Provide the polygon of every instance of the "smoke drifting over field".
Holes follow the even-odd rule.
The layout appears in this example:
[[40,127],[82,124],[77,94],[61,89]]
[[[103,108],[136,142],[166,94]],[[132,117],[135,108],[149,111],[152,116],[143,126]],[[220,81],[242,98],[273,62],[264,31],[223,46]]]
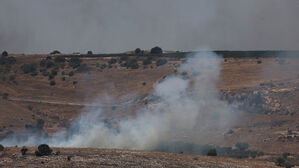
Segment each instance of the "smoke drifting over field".
[[120,121],[118,128],[111,128],[104,122],[98,120],[101,113],[101,109],[86,111],[77,120],[73,122],[71,128],[66,132],[58,133],[56,137],[50,138],[29,137],[28,139],[19,141],[13,137],[0,142],[7,145],[37,145],[41,143],[48,143],[54,146],[73,147],[89,147],[112,148],[141,149],[151,150],[156,149],[163,143],[177,140],[197,143],[201,143],[203,139],[208,138],[211,133],[222,135],[224,128],[228,130],[235,119],[232,110],[224,103],[219,100],[218,93],[215,85],[221,68],[220,64],[222,59],[214,53],[204,53],[191,55],[187,61],[179,67],[179,72],[186,72],[189,74],[193,74],[194,78],[184,78],[177,76],[170,76],[154,86],[154,92],[151,94],[158,100],[139,110],[138,115],[135,117]]
[[78,51],[83,52],[90,50],[97,52],[119,52],[138,48],[147,49],[157,45],[170,50],[187,50],[204,49],[247,50],[272,49],[299,49],[299,21],[297,17],[299,13],[299,0],[249,0],[245,1],[235,0],[150,0],[90,0],[86,1],[74,0],[0,0],[0,50],[6,50],[19,53],[48,53],[55,49],[69,53]]

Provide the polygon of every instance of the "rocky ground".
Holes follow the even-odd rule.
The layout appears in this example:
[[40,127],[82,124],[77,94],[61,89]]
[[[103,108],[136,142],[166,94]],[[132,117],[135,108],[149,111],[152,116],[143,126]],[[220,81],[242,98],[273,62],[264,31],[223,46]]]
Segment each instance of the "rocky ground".
[[10,147],[1,152],[0,153],[0,167],[30,167],[34,168],[47,167],[121,167],[146,167],[150,168],[157,167],[175,167],[179,168],[183,167],[212,168],[276,168],[275,164],[272,162],[257,161],[253,160],[236,159],[217,157],[213,157],[172,153],[151,152],[143,151],[136,151],[112,149],[77,148],[53,148],[53,155],[38,157],[34,154],[36,148],[30,148],[25,156],[20,153],[21,148],[15,147]]

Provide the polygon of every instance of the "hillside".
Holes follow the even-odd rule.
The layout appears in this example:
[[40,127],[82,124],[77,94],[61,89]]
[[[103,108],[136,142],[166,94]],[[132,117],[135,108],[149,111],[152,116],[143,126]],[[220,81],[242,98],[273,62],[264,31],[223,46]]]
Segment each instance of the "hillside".
[[[77,56],[57,55],[43,55],[9,55],[16,59],[16,63],[0,65],[0,93],[1,97],[0,102],[0,134],[3,138],[19,134],[27,130],[31,134],[30,129],[40,130],[43,135],[54,135],[57,131],[67,129],[75,119],[88,109],[101,108],[103,113],[98,120],[102,120],[116,128],[118,121],[135,116],[138,110],[143,107],[158,103],[149,101],[155,85],[164,79],[174,74],[184,77],[186,75],[177,71],[178,67],[184,62],[185,57],[161,57],[153,55],[138,56],[130,54],[126,55],[105,55],[105,57],[85,56],[80,57],[80,61],[71,59]],[[201,144],[211,144],[226,147],[232,147],[239,142],[245,142],[249,144],[249,149],[265,153],[258,159],[268,159],[275,158],[284,153],[290,152],[292,158],[298,158],[299,152],[298,148],[299,136],[299,65],[299,57],[293,55],[289,57],[279,56],[271,57],[249,57],[227,56],[221,60],[221,69],[217,83],[217,87],[222,101],[237,109],[236,120],[231,128],[223,128],[220,132],[215,132],[204,138],[199,139]],[[179,161],[183,166],[191,167],[198,166],[206,167],[221,162],[232,162],[230,166],[223,163],[223,167],[232,167],[239,164],[238,160],[231,160],[227,158],[212,159],[200,156],[198,161],[192,156],[183,156],[189,164]],[[142,152],[120,151],[129,157],[151,157],[157,159],[154,153]],[[176,154],[160,154],[167,159],[165,166],[173,166],[179,163],[171,159],[182,155]],[[154,163],[163,165],[164,161],[159,160],[156,162],[151,159],[144,158],[146,166],[152,167]],[[91,161],[103,155],[100,150],[94,149],[96,154],[84,156]],[[241,161],[243,166],[259,167],[259,162],[251,162]],[[113,163],[122,168],[123,161]],[[24,72],[24,64],[28,65],[28,72]],[[158,66],[160,60],[166,60],[167,62]],[[81,160],[83,156],[76,156],[74,160]],[[121,152],[108,149],[107,153]],[[51,156],[50,161],[57,158]],[[186,142],[193,138],[187,137]],[[33,164],[30,159],[27,164]],[[150,57],[150,61],[143,63]],[[271,162],[267,166],[272,167]],[[85,151],[90,152],[91,148]],[[71,151],[76,149],[66,149]],[[191,78],[190,74],[186,74]]]

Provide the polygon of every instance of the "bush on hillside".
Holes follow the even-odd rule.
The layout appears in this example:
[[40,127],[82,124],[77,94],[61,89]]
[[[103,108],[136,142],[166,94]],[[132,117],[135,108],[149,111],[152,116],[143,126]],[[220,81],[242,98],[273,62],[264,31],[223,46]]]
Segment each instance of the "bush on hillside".
[[167,60],[163,59],[158,59],[156,63],[156,66],[161,66],[167,63]]
[[16,62],[16,61],[15,57],[11,56],[7,58],[7,63],[10,64],[15,64]]
[[50,53],[51,55],[60,54],[60,51],[56,50],[55,50]]
[[25,64],[21,66],[21,68],[25,74],[30,73],[32,73],[36,71],[36,64],[32,63],[33,64]]
[[135,50],[135,54],[141,54],[141,49],[140,48],[136,48]]
[[8,52],[7,51],[3,51],[2,54],[2,56],[7,57],[8,56]]
[[21,153],[23,156],[27,154],[26,153],[28,150],[25,146],[23,148],[22,146]]
[[74,72],[72,71],[68,73],[70,74],[69,75],[70,77],[74,75]]
[[281,158],[277,158],[276,161],[276,165],[279,166],[283,166],[285,163],[285,159],[284,159],[280,157]]
[[72,57],[69,62],[69,66],[73,68],[74,69],[80,66],[82,61],[79,57]]
[[157,47],[152,48],[150,52],[152,54],[162,54],[163,52],[163,51],[160,47],[156,46]]
[[54,62],[59,63],[64,63],[65,61],[65,57],[61,56],[56,56],[54,60]]
[[1,143],[0,145],[0,151],[3,151],[5,149],[3,145]]
[[108,63],[109,64],[113,64],[117,63],[117,60],[113,58],[109,60]]
[[128,60],[128,56],[121,56],[120,59],[121,61],[125,61]]
[[7,93],[3,93],[2,98],[6,100],[8,99],[9,94]]
[[51,81],[50,84],[52,86],[56,85],[56,82],[55,81]]
[[217,152],[216,149],[211,149],[207,152],[207,156],[217,156]]
[[36,156],[46,156],[51,155],[52,151],[52,149],[46,144],[42,144],[38,146],[38,151],[35,152]]
[[77,68],[77,72],[81,73],[82,72],[88,72],[92,69],[85,64],[83,64],[81,65]]
[[148,65],[152,63],[151,59],[147,59],[143,60],[143,65]]
[[133,59],[129,61],[128,60],[127,67],[127,68],[136,69],[140,68],[139,67],[137,59]]
[[245,142],[238,142],[238,144],[237,142],[235,146],[241,151],[244,151],[248,149],[249,148],[249,144]]

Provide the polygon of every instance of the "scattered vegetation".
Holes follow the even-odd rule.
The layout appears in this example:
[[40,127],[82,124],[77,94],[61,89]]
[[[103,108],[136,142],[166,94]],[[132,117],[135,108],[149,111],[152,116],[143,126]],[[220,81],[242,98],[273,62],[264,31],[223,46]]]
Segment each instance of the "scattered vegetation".
[[285,159],[284,159],[280,157],[276,159],[276,165],[279,166],[283,166],[285,163]]
[[52,154],[52,149],[46,144],[42,144],[38,146],[38,151],[35,152],[35,155],[38,156],[47,156]]
[[7,51],[3,51],[1,55],[4,57],[7,57],[8,56],[8,52]]
[[3,93],[2,98],[6,100],[8,99],[9,94],[7,93]]
[[69,75],[70,77],[74,75],[74,72],[72,71],[68,73],[70,74]]
[[21,153],[23,156],[27,154],[26,153],[28,150],[25,146],[23,148],[22,146]]
[[64,56],[56,56],[54,60],[55,63],[64,63],[66,61]]
[[139,67],[137,59],[132,59],[128,61],[127,64],[127,68],[136,69],[140,68]]
[[50,81],[50,85],[52,86],[56,85],[56,82],[54,81]]
[[263,61],[259,60],[258,59],[257,64],[261,64],[262,62]]
[[152,54],[162,54],[163,52],[163,51],[160,47],[156,46],[157,47],[152,48],[150,52]]
[[117,63],[117,60],[113,58],[109,60],[108,63],[109,64],[113,64]]
[[152,64],[151,58],[150,60],[149,58],[144,60],[143,61],[143,65],[147,65]]
[[161,66],[167,63],[167,60],[165,59],[158,59],[156,62],[156,66]]
[[207,156],[217,156],[217,152],[216,149],[211,149],[207,152]]
[[135,50],[135,54],[141,54],[141,49],[140,48],[136,48]]
[[36,72],[36,64],[32,63],[33,64],[25,64],[21,66],[21,68],[25,74],[32,73]]
[[81,73],[84,72],[88,72],[92,69],[85,64],[83,64],[81,65],[77,68],[77,72]]
[[73,69],[77,68],[81,65],[82,61],[79,57],[72,57],[69,61],[69,66],[73,68]]
[[248,149],[249,145],[248,143],[244,142],[238,142],[238,144],[237,142],[235,146],[241,151],[244,151]]
[[3,151],[5,149],[3,145],[1,143],[0,145],[0,151]]
[[57,54],[61,54],[61,52],[57,50],[52,51],[50,54],[53,55]]

